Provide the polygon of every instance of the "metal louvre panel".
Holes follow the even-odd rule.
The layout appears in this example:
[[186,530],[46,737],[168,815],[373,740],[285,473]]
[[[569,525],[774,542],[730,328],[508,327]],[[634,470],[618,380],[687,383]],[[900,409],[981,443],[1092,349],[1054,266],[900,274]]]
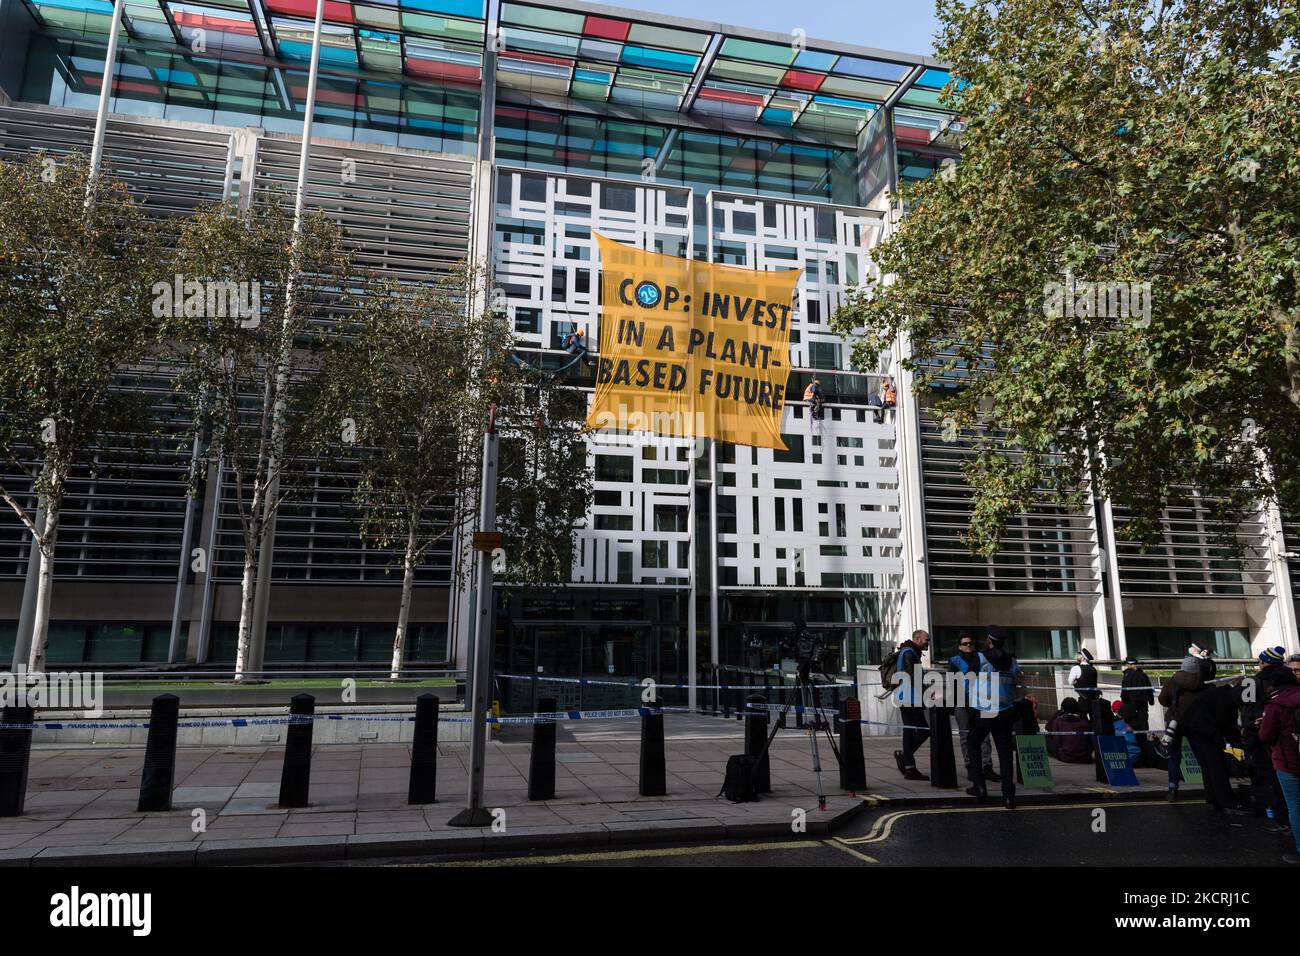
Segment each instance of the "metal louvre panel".
[[[104,160],[107,169],[127,182],[134,197],[154,215],[186,214],[202,204],[221,201],[225,183],[227,158],[232,131],[170,122],[109,118],[105,139]],[[87,112],[15,106],[0,108],[0,156],[9,159],[40,151],[56,157],[74,152],[89,156],[94,130],[94,115]]]
[[[448,271],[467,256],[471,238],[473,163],[452,158],[411,154],[385,148],[364,148],[313,144],[306,196],[306,206],[326,213],[345,228],[360,265],[381,270],[395,279],[420,281]],[[296,186],[301,140],[264,136],[257,143],[256,190],[278,189],[291,196]]]
[[[383,148],[314,145],[307,203],[339,221],[348,231],[360,263],[400,279],[421,281],[446,271],[466,257],[470,245],[474,163]],[[113,469],[93,482],[83,468],[73,475],[65,505],[56,563],[58,578],[175,580],[179,560],[189,449],[176,449],[175,405],[161,402],[167,387],[161,377],[154,384],[129,385],[157,392],[156,422],[170,437],[170,447],[156,455],[126,450],[124,443],[112,443]],[[156,216],[184,214],[223,197],[232,130],[167,121],[110,119],[105,148],[105,163]],[[282,507],[277,529],[275,579],[392,583],[400,579],[400,562],[393,553],[365,547],[358,537],[351,506],[346,502],[347,475],[322,471]],[[0,157],[12,158],[44,150],[56,155],[90,151],[94,118],[89,112],[44,108],[0,107]],[[277,186],[291,194],[296,182],[300,140],[283,137],[240,137],[255,147],[255,191]],[[218,581],[238,581],[242,573],[242,546],[233,475],[224,471],[214,571]],[[7,505],[0,512],[0,577],[23,578],[27,571],[28,535]],[[427,554],[416,575],[419,584],[450,582],[450,541]],[[12,467],[0,468],[6,485],[18,493],[29,493],[30,482]],[[343,183],[343,160],[354,162],[355,180]],[[429,523],[446,522],[447,509],[436,509],[425,517]],[[232,168],[235,187],[239,183],[241,156]],[[195,545],[208,539],[196,529]]]
[[1231,536],[1241,547],[1240,553],[1234,553],[1232,545],[1220,537],[1223,525],[1212,520],[1210,514],[1212,502],[1191,489],[1179,489],[1185,499],[1177,505],[1166,508],[1162,517],[1162,534],[1160,543],[1145,547],[1123,538],[1121,529],[1128,513],[1119,507],[1115,507],[1116,543],[1122,593],[1188,596],[1267,596],[1273,589],[1262,520],[1243,522]]
[[[88,465],[79,465],[70,475],[61,513],[55,564],[56,578],[137,579],[175,579],[177,569],[186,496],[186,479],[190,449],[182,447],[181,431],[166,374],[156,371],[123,381],[123,390],[149,396],[157,436],[106,436],[95,460],[109,464],[99,475],[92,475]],[[0,513],[0,577],[25,577],[30,538],[7,505]],[[30,483],[11,467],[4,474],[5,485],[23,493],[19,499],[31,510]]]
[[1300,597],[1300,521],[1293,520],[1283,513],[1282,518],[1283,550],[1288,554],[1293,554],[1297,556],[1286,558],[1289,572],[1292,594]]
[[[356,507],[349,501],[352,474],[316,467],[303,484],[293,488],[280,507],[277,521],[272,580],[392,584],[401,580],[401,550],[376,548],[359,537]],[[238,504],[238,489],[232,471],[224,470],[213,566],[216,581],[239,582],[243,572],[243,535]],[[450,582],[451,542],[449,538],[424,554],[414,576],[418,584],[446,584]],[[427,529],[445,525],[450,516],[449,509],[430,509],[422,519]],[[245,486],[245,500],[251,500],[251,488]]]
[[962,462],[973,456],[981,443],[997,439],[963,434],[951,442],[944,442],[942,425],[923,413],[920,423],[927,554],[931,589],[935,592],[1000,592],[1097,593],[1099,586],[1091,571],[1093,539],[1091,518],[1088,514],[1072,512],[1050,501],[1047,491],[1032,511],[1015,515],[1004,530],[999,553],[991,557],[972,555],[960,539],[971,523],[973,492],[962,474]]

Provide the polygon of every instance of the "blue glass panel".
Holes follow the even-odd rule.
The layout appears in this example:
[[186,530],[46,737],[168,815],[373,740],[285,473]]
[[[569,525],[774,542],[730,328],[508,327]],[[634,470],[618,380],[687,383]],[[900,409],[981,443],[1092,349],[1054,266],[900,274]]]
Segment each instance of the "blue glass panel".
[[157,69],[154,72],[160,82],[171,84],[177,84],[194,87],[198,86],[197,78],[191,73],[168,69]]
[[111,15],[113,11],[113,4],[104,0],[38,0],[37,6],[72,10],[80,12]]
[[405,9],[412,9],[477,19],[482,19],[485,14],[485,5],[484,0],[400,0],[400,6]]
[[835,97],[819,96],[814,96],[814,102],[863,110],[874,110],[877,105],[860,101]]
[[693,73],[700,57],[694,55],[634,46],[624,46],[621,59],[624,64],[684,73]]
[[607,85],[611,82],[613,74],[608,72],[602,72],[585,69],[575,69],[575,80],[599,84]]
[[908,66],[889,62],[842,56],[835,66],[835,73],[867,78],[894,81],[898,81],[904,78],[910,70]]
[[947,84],[949,77],[949,73],[941,70],[927,69],[917,80],[915,85],[935,89],[940,89]]
[[764,109],[760,117],[761,121],[770,125],[774,125],[789,126],[793,125],[794,115],[791,111],[771,108]]
[[794,69],[810,69],[820,71],[829,71],[838,59],[838,54],[834,54],[815,51],[804,50],[799,53],[793,64]]
[[[320,51],[320,63],[325,64],[351,66],[358,66],[358,58],[355,49],[332,47],[322,45]],[[310,62],[312,44],[303,42],[280,40],[280,48],[282,56],[286,59]]]

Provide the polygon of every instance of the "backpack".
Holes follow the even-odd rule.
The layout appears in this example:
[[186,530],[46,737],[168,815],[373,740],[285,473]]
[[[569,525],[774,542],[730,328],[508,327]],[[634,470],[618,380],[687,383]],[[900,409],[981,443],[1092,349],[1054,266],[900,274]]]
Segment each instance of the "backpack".
[[754,785],[755,759],[746,755],[733,755],[728,758],[723,785],[717,796],[725,796],[730,802],[756,802],[758,798]]
[[880,668],[880,673],[882,685],[882,692],[877,698],[882,700],[890,696],[895,689],[894,680],[897,670],[898,661],[901,655],[901,648],[893,651],[883,659]]

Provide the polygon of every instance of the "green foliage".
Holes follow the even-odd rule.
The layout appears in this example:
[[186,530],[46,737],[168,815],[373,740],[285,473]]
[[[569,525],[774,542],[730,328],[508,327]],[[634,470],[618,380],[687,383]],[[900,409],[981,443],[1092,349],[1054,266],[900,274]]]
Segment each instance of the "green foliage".
[[570,572],[577,524],[584,515],[585,494],[590,485],[580,431],[585,407],[552,381],[536,376],[514,360],[512,336],[505,319],[472,307],[483,279],[477,270],[465,266],[420,289],[381,282],[368,289],[325,353],[323,369],[312,385],[310,432],[316,452],[357,470],[359,477],[354,498],[362,516],[361,532],[382,548],[397,548],[413,562],[457,531],[475,528],[480,498],[482,440],[493,406],[499,435],[498,527],[504,535],[505,571],[501,580],[533,584],[565,582]]
[[[122,433],[141,433],[147,429],[147,409],[142,401],[116,388],[123,376],[154,353],[160,329],[150,310],[150,288],[158,275],[159,234],[120,182],[100,176],[94,203],[86,203],[88,166],[80,157],[0,161],[0,454],[18,472],[32,476],[37,492],[47,500],[56,520],[43,537],[41,549],[52,555],[57,531],[57,513],[69,474],[75,466],[97,467],[95,451]],[[32,531],[31,517],[15,492],[0,487],[0,493]]]
[[[175,368],[174,393],[186,408],[193,431],[207,438],[212,460],[221,455],[236,484],[247,557],[255,553],[262,534],[262,506],[275,478],[282,484],[272,510],[295,488],[306,464],[301,455],[302,417],[312,389],[309,378],[334,313],[342,306],[351,266],[339,225],[320,213],[306,213],[295,244],[292,207],[285,197],[272,193],[244,212],[232,202],[203,207],[179,224],[167,282],[231,283],[257,289],[255,314],[246,316],[208,307],[174,310],[161,321]],[[284,391],[280,394],[280,370],[284,370]]]
[[[966,468],[976,495],[971,547],[990,554],[1008,516],[1028,507],[1037,488],[1050,488],[1068,502],[1092,467],[1098,487],[1136,515],[1128,535],[1149,539],[1158,532],[1161,508],[1190,485],[1220,498],[1220,516],[1234,522],[1264,497],[1300,514],[1300,304],[1296,292],[1300,267],[1300,10],[1292,0],[995,0],[939,0],[943,30],[937,54],[953,66],[947,101],[966,122],[961,163],[952,175],[936,176],[894,197],[906,212],[900,228],[873,253],[889,283],[862,289],[833,320],[838,331],[865,330],[854,359],[868,367],[903,334],[911,343],[919,393],[941,382],[960,385],[936,405],[939,416],[1001,430],[1023,456],[978,455]],[[1049,283],[1064,281],[1066,273],[1079,281],[1151,283],[1151,320],[1045,309]]]

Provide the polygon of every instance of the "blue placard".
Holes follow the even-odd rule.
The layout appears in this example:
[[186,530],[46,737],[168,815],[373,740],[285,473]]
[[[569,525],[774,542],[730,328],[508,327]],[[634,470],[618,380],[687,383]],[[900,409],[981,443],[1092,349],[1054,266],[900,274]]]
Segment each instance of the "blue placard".
[[1098,736],[1096,740],[1108,782],[1113,786],[1138,786],[1139,782],[1133,769],[1131,756],[1125,738],[1117,736]]

